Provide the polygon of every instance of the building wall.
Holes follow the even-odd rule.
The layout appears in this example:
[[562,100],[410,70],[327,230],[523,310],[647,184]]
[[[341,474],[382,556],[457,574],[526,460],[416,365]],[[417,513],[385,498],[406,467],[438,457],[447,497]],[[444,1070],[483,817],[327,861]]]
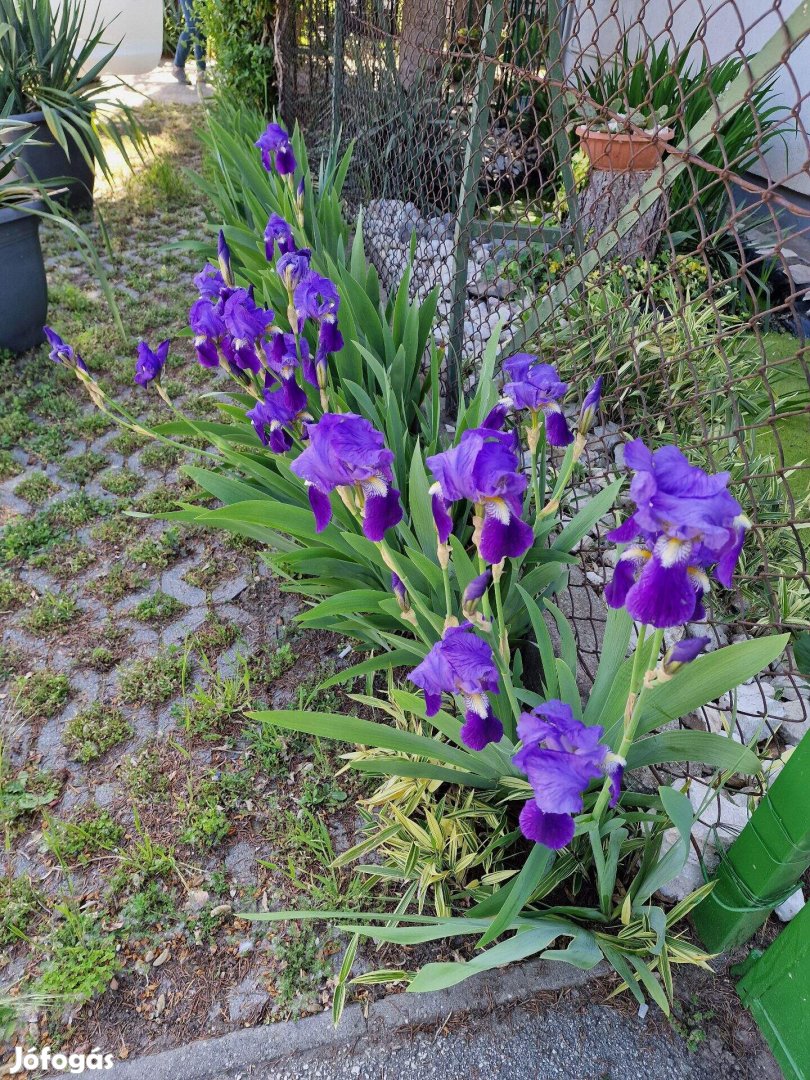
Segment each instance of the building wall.
[[[706,25],[702,39],[693,45],[693,54],[697,59],[704,50],[711,61],[719,61],[731,55],[754,54],[804,0],[569,0],[566,63],[568,71],[587,57],[610,55],[626,36],[632,53],[645,34],[662,42],[669,38],[677,45],[686,43],[706,11]],[[787,148],[779,141],[772,145],[755,172],[769,180],[810,196],[810,141],[810,38],[806,38],[793,52],[777,79],[776,88],[780,104],[797,118],[797,132],[787,137]]]

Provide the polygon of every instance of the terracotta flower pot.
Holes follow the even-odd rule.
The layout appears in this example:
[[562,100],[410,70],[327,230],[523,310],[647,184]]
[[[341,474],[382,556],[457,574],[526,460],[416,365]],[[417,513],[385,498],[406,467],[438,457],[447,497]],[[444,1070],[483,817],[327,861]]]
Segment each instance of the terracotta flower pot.
[[594,170],[610,172],[649,171],[653,169],[659,164],[667,143],[672,140],[674,133],[670,128],[663,128],[654,134],[647,134],[593,130],[584,125],[579,125],[575,130]]

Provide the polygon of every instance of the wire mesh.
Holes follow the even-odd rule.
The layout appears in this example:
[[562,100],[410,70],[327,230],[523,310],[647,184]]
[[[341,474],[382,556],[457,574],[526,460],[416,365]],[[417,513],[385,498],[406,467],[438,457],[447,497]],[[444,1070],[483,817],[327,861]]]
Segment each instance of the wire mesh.
[[[440,288],[435,337],[446,348],[447,388],[452,393],[456,369],[468,388],[493,333],[505,356],[518,349],[538,354],[580,387],[599,373],[606,377],[604,417],[577,477],[568,513],[622,472],[622,445],[630,438],[681,444],[696,465],[731,473],[733,489],[754,522],[733,592],[713,597],[708,634],[717,642],[810,625],[810,379],[805,334],[810,324],[810,182],[807,125],[810,114],[810,22],[800,3],[771,0],[339,0],[331,15],[332,52],[301,96],[300,119],[314,148],[337,138],[356,145],[347,191],[353,212],[362,207],[365,247],[386,288],[394,288],[412,259],[414,298]],[[807,718],[807,689],[788,662],[703,719],[716,728],[736,724],[746,738],[784,719],[785,730]],[[582,541],[579,566],[572,569],[566,609],[574,617],[583,672],[592,676],[604,622],[603,586],[613,555],[602,535]]]

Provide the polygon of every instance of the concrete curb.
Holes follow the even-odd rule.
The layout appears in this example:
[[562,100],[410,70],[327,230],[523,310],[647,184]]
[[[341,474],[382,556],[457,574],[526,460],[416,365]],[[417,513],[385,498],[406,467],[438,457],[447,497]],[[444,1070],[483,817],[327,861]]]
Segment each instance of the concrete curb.
[[603,964],[587,973],[562,962],[536,961],[522,965],[480,974],[451,989],[428,994],[394,994],[371,1004],[366,1016],[360,1003],[347,1006],[337,1030],[332,1026],[331,1010],[297,1021],[286,1021],[235,1031],[221,1037],[201,1040],[176,1049],[116,1064],[106,1075],[118,1080],[218,1080],[231,1071],[268,1063],[300,1053],[352,1047],[378,1041],[404,1027],[445,1023],[451,1014],[480,1015],[498,1007],[525,1000],[542,991],[553,991],[581,985],[605,972]]

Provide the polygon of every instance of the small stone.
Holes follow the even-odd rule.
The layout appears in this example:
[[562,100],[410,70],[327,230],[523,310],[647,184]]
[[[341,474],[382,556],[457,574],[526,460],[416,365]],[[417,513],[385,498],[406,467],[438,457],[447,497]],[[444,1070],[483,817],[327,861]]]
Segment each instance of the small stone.
[[805,900],[803,892],[801,888],[799,888],[781,904],[774,909],[777,916],[782,922],[788,922],[794,918],[802,909],[805,905]]
[[232,909],[230,903],[223,903],[212,908],[210,913],[212,917],[216,918],[224,915],[230,913]]
[[255,946],[253,942],[249,940],[244,940],[239,943],[237,951],[239,956],[243,956],[248,955],[253,952]]
[[188,891],[187,898],[183,906],[185,911],[192,912],[196,912],[201,910],[206,905],[210,898],[210,894],[206,891],[201,889],[192,889]]
[[163,966],[168,960],[171,954],[170,948],[167,946],[153,961],[153,967],[156,968]]

